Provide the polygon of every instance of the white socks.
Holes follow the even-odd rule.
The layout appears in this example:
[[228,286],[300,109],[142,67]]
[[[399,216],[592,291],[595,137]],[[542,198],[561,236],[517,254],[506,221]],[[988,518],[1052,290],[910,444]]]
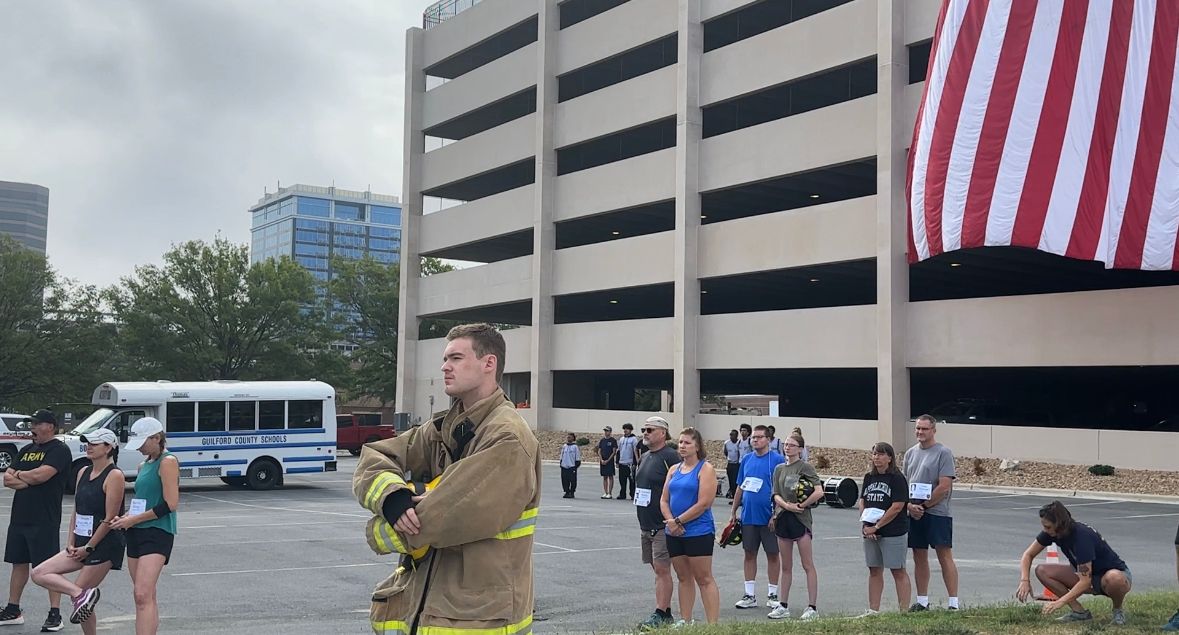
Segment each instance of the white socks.
[[771,585],[768,585],[768,594],[771,595],[777,595],[778,591],[778,585],[773,584],[769,584]]
[[928,608],[929,604],[929,597],[925,596],[918,595],[916,598],[916,602],[920,605],[924,607]]
[[751,596],[755,596],[755,589],[756,581],[748,581],[744,581],[745,595]]
[[959,601],[958,597],[949,597],[947,601],[947,606],[950,608],[959,608]]

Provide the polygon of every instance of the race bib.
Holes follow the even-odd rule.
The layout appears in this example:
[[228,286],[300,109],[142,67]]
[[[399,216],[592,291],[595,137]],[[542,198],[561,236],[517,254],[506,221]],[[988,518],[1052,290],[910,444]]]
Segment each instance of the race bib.
[[635,506],[644,507],[648,506],[651,501],[651,497],[652,493],[650,489],[642,488],[636,488],[633,500]]
[[747,477],[741,485],[741,489],[747,492],[756,493],[760,491],[764,484],[762,479],[755,477]]
[[861,516],[861,521],[867,523],[875,523],[881,519],[885,515],[885,510],[874,508],[865,508]]
[[146,499],[136,498],[132,498],[128,513],[130,515],[137,515],[146,512],[147,508],[147,503]]
[[911,483],[909,487],[909,497],[913,500],[929,500],[932,495],[932,485],[928,483]]
[[90,537],[93,535],[94,516],[90,515],[82,515],[78,514],[75,518],[75,522],[74,533],[79,536]]

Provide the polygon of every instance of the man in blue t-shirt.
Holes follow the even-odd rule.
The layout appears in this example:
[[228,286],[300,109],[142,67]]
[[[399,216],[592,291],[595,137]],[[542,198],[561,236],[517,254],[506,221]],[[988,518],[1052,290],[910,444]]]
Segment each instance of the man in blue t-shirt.
[[738,487],[734,496],[732,518],[737,518],[740,509],[740,520],[742,524],[742,544],[744,551],[744,596],[734,604],[739,609],[754,608],[758,605],[755,594],[758,548],[762,548],[767,555],[768,581],[767,608],[773,609],[778,607],[778,582],[780,569],[778,540],[769,525],[773,510],[772,489],[772,477],[776,467],[786,461],[781,453],[770,451],[767,427],[760,425],[754,427],[750,440],[753,451],[741,459],[737,477]]

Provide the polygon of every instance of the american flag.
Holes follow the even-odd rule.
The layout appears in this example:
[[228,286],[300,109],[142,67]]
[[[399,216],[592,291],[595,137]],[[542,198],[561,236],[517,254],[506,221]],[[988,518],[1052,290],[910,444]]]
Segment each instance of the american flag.
[[1022,246],[1079,259],[1100,261],[1113,268],[1179,271],[1179,75],[1175,72],[1179,0],[944,0],[932,45],[924,95],[916,119],[907,183],[910,227],[909,261],[914,262],[958,249],[986,246]]

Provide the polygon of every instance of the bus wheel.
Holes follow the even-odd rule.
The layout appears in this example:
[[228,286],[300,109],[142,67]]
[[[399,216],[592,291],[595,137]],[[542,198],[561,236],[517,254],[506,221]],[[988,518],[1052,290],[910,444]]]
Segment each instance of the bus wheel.
[[362,453],[360,448],[355,448],[353,449],[349,449],[348,452],[353,456],[358,456]]
[[233,487],[244,487],[247,485],[247,481],[246,477],[240,476],[230,476],[226,477],[221,477],[221,480],[226,484]]
[[281,481],[281,469],[276,463],[269,459],[257,459],[249,467],[247,471],[246,478],[248,484],[251,489],[262,491],[273,489]]

